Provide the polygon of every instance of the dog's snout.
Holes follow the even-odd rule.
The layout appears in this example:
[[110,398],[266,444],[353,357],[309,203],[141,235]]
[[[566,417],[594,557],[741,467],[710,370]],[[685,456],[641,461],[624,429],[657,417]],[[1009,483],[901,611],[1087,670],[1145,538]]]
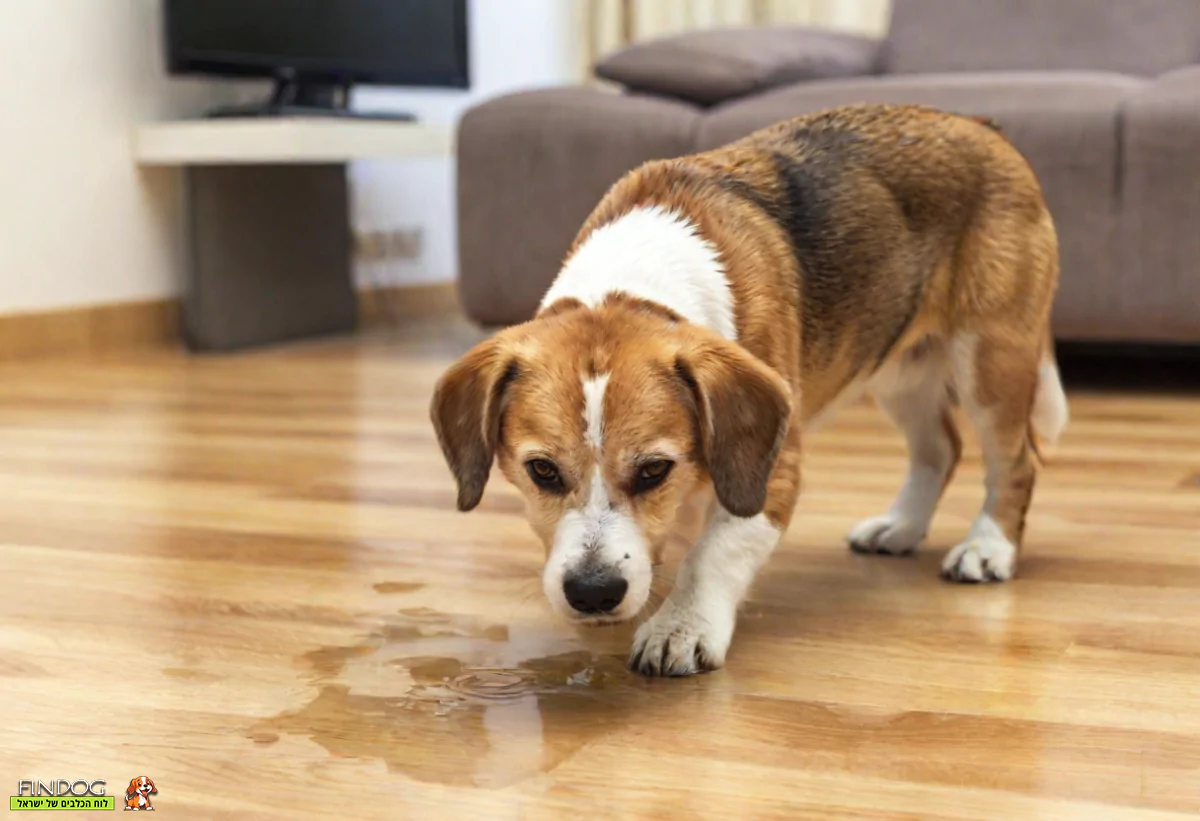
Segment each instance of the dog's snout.
[[628,582],[619,575],[608,573],[586,573],[568,575],[563,582],[563,591],[566,599],[572,608],[581,613],[591,615],[608,613],[616,609],[624,598],[628,589]]

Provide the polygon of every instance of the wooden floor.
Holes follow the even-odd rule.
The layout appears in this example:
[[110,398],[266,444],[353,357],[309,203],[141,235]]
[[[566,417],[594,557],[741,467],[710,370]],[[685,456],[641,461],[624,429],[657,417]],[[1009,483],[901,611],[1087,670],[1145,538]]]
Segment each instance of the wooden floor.
[[371,341],[326,343],[224,358],[154,357],[88,364],[4,365],[0,375],[0,776],[14,793],[17,779],[105,778],[111,795],[142,774],[156,782],[155,808],[167,818],[589,819],[1067,819],[1074,821],[1200,818],[1200,396],[1073,392],[1073,427],[1038,482],[1020,579],[1003,586],[955,586],[938,580],[939,555],[964,533],[982,496],[973,443],[933,527],[930,546],[915,559],[873,558],[850,554],[841,538],[857,518],[884,510],[903,475],[902,441],[870,406],[855,407],[810,442],[800,514],[748,603],[725,670],[686,680],[644,680],[624,671],[629,628],[577,632],[550,617],[538,584],[541,556],[513,490],[494,482],[477,512],[461,515],[425,415],[431,385],[441,369],[477,335],[458,326],[438,325]]

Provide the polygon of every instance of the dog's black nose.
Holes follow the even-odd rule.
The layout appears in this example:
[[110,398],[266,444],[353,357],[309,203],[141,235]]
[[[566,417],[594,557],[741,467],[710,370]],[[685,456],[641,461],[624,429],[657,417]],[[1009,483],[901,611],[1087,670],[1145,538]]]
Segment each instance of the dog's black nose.
[[591,573],[571,575],[564,580],[563,590],[568,603],[578,612],[591,615],[611,612],[621,603],[627,591],[628,585],[626,580],[616,575]]

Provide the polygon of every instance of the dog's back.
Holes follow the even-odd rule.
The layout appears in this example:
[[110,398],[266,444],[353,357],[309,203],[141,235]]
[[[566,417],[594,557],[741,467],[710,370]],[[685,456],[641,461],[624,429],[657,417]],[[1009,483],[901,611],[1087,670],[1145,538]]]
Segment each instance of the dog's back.
[[[859,370],[882,358],[921,312],[938,314],[921,318],[948,327],[970,319],[976,290],[989,284],[972,282],[972,233],[991,230],[993,221],[1027,221],[1034,230],[1046,217],[1038,182],[1022,156],[993,128],[976,120],[924,108],[873,105],[843,108],[791,120],[759,132],[724,149],[734,158],[745,150],[771,155],[777,177],[775,185],[742,190],[769,190],[774,196],[758,203],[785,230],[797,259],[801,284],[804,337],[809,365],[822,366],[835,356],[840,330],[855,329],[853,366]],[[871,316],[862,316],[862,305],[871,305]]]
[[[645,165],[616,184],[582,230],[581,237],[636,203],[653,202],[688,213],[731,256],[744,253],[744,245],[754,243],[759,264],[728,266],[734,293],[768,290],[796,304],[799,367],[810,412],[817,413],[855,380],[929,336],[950,337],[1001,317],[1012,328],[1041,339],[1057,278],[1056,236],[1036,178],[1026,161],[991,121],[916,106],[860,105],[833,109],[781,122],[716,150]],[[782,264],[763,238],[773,231],[790,264]],[[713,225],[712,212],[737,221],[737,226]],[[753,350],[754,334],[743,335]]]

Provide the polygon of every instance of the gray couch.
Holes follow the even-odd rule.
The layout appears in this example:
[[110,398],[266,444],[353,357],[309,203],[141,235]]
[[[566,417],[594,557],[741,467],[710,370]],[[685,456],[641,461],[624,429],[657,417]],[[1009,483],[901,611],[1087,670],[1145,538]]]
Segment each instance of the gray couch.
[[1062,277],[1054,318],[1056,336],[1063,340],[1200,342],[1200,0],[895,0],[889,35],[882,41],[804,29],[735,30],[697,33],[637,45],[602,60],[595,72],[618,86],[616,91],[587,87],[538,90],[492,99],[468,111],[461,122],[458,145],[460,298],[467,315],[485,325],[514,323],[530,317],[580,224],[611,183],[641,162],[715,147],[772,122],[826,107],[857,102],[918,103],[995,118],[1039,174],[1060,234]]

